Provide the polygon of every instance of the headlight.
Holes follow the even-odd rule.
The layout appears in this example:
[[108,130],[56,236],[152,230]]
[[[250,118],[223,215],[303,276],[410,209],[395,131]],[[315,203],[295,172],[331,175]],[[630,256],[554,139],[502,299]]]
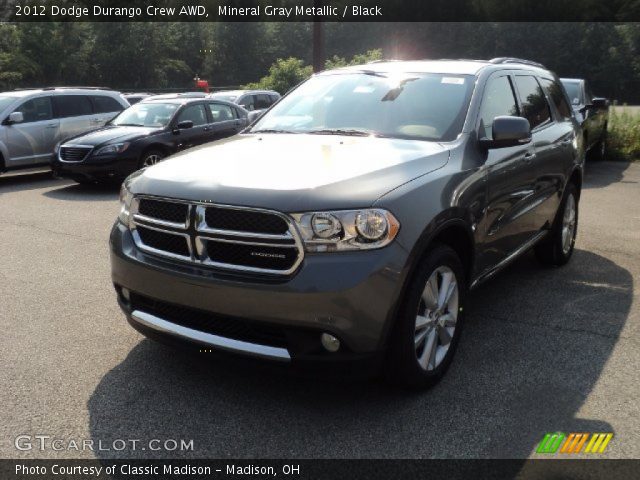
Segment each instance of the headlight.
[[120,194],[120,211],[118,217],[118,219],[124,224],[129,226],[130,208],[133,196],[126,186],[126,182],[124,182],[121,187]]
[[394,239],[399,230],[400,224],[391,213],[382,209],[363,209],[357,210],[297,213],[292,215],[301,234],[307,252],[326,252],[352,250],[374,249],[386,246]]
[[112,144],[99,148],[94,155],[98,156],[100,155],[115,154],[119,154],[123,152],[127,149],[130,144],[127,142],[124,143]]

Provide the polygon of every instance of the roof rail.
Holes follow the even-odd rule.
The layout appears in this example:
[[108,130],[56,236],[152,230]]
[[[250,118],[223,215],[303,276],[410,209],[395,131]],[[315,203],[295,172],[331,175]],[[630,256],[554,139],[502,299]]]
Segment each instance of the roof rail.
[[79,89],[94,90],[113,90],[108,87],[84,86],[48,86],[46,87],[41,87],[21,88],[17,88],[13,90],[16,91],[40,90],[44,91],[57,90]]
[[489,62],[493,64],[504,64],[515,63],[520,64],[529,65],[541,68],[547,68],[543,64],[529,60],[512,57],[497,57],[490,60]]

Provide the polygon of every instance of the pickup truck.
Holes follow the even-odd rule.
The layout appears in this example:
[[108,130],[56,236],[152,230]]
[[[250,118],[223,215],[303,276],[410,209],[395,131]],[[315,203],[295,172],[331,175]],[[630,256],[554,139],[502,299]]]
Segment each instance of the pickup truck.
[[606,157],[607,140],[608,112],[609,102],[606,98],[594,96],[589,84],[585,79],[565,78],[561,78],[561,82],[566,90],[577,118],[583,129],[583,137],[585,150],[590,159],[597,160],[602,160]]

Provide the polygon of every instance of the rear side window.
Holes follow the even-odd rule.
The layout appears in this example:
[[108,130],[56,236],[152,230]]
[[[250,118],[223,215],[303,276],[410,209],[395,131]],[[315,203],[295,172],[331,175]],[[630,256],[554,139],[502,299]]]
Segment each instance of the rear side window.
[[250,111],[256,109],[254,101],[254,95],[248,95],[246,96],[240,100],[239,104],[246,109]]
[[541,78],[541,82],[547,91],[561,118],[566,119],[570,119],[572,115],[571,113],[571,109],[565,97],[562,87],[559,82],[545,78]]
[[522,109],[522,116],[529,121],[531,129],[551,121],[550,109],[543,91],[535,77],[531,76],[516,76],[515,80]]
[[62,95],[53,97],[56,108],[57,117],[61,118],[87,115],[91,115],[93,112],[91,103],[88,96],[82,95]]
[[511,83],[508,76],[496,77],[489,80],[485,89],[484,96],[480,112],[481,125],[484,129],[484,136],[492,140],[492,132],[493,120],[498,116],[518,116],[518,109]]
[[232,120],[236,117],[235,113],[235,109],[227,105],[220,104],[216,103],[209,103],[208,106],[214,123]]
[[259,94],[255,96],[256,98],[254,108],[257,109],[265,109],[270,107],[272,103],[270,96],[266,94]]
[[125,108],[113,98],[108,96],[100,96],[96,95],[91,97],[95,113],[104,113],[119,112]]
[[18,107],[15,111],[22,112],[24,119],[24,123],[43,121],[49,120],[53,117],[50,97],[39,97],[27,101]]

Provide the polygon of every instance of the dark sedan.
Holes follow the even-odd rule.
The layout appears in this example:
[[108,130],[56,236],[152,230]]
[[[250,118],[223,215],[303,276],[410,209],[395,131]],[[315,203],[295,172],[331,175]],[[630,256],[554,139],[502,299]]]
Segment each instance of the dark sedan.
[[94,183],[112,179],[122,179],[134,171],[154,164],[175,152],[236,134],[247,125],[247,111],[233,103],[201,97],[176,96],[156,99],[149,98],[125,110],[104,127],[66,140],[57,146],[52,162],[53,171],[58,176],[70,178],[80,183]]

